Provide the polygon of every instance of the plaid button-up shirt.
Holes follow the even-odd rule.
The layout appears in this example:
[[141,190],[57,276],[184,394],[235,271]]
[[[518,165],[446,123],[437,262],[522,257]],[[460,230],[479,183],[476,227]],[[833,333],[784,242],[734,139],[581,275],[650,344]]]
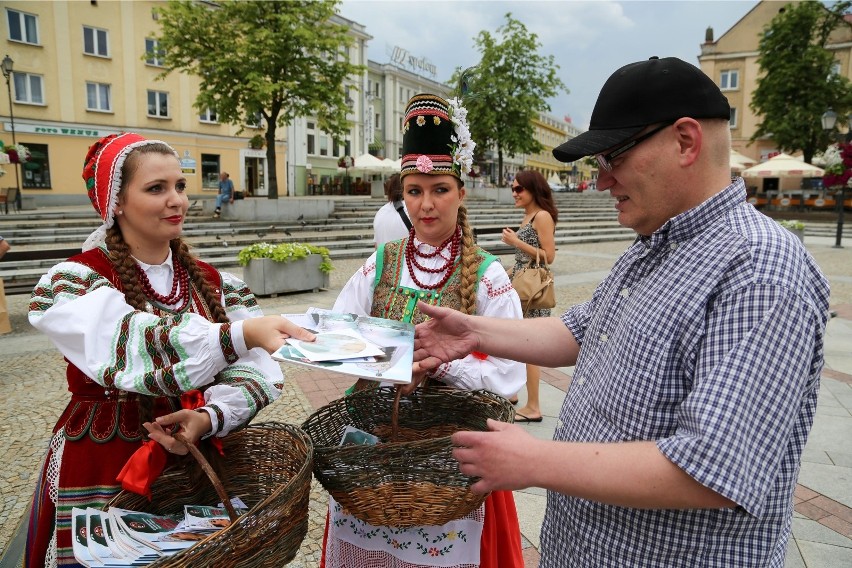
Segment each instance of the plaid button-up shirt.
[[569,309],[561,318],[582,347],[554,437],[556,441],[610,442],[652,440],[666,457],[699,482],[738,504],[736,508],[701,510],[644,510],[612,506],[550,492],[541,538],[542,568],[591,567],[782,567],[791,524],[792,496],[804,447],[816,409],[830,288],[815,262],[796,237],[749,205],[741,178],[701,205],[673,218],[649,238],[639,238],[618,261],[588,302]]

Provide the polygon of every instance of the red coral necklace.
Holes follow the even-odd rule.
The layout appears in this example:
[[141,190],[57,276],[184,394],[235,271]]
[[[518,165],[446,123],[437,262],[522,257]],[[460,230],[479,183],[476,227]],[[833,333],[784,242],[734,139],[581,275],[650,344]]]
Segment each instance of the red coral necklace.
[[[412,229],[406,244],[405,258],[410,276],[419,289],[435,290],[444,286],[454,272],[457,265],[456,260],[460,249],[461,231],[457,228],[453,235],[440,244],[432,253],[421,253],[414,244],[414,230]],[[434,258],[449,246],[449,257],[442,267],[432,268],[421,265],[417,258]],[[445,273],[440,281],[432,285],[428,285],[420,281],[415,274],[415,268],[426,273],[436,274]]]
[[138,264],[136,265],[138,277],[143,291],[147,298],[152,299],[165,306],[169,306],[180,303],[184,307],[189,296],[189,283],[188,272],[181,262],[174,262],[174,273],[172,287],[168,296],[161,295],[154,290],[145,272]]

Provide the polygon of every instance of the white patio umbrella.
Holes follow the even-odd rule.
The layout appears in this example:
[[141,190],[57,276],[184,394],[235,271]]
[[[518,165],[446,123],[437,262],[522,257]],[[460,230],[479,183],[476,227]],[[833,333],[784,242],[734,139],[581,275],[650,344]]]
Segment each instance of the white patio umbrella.
[[399,173],[401,166],[401,160],[392,160],[388,158],[384,158],[382,161],[385,167],[385,171],[389,173]]
[[757,162],[753,159],[740,153],[735,150],[731,149],[730,158],[731,171],[740,172],[752,166]]
[[761,178],[770,177],[816,177],[824,175],[824,170],[818,167],[806,163],[800,159],[783,153],[780,153],[767,161],[743,170],[740,174],[744,177],[757,177]]
[[547,180],[547,183],[551,185],[555,185],[553,184],[560,185],[562,183],[560,179],[556,174],[552,174]]

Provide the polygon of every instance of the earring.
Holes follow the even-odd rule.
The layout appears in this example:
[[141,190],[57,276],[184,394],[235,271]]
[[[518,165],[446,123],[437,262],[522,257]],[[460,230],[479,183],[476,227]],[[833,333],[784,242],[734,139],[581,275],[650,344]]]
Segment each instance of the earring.
[[123,214],[123,210],[118,210],[117,213],[118,215],[122,215]]

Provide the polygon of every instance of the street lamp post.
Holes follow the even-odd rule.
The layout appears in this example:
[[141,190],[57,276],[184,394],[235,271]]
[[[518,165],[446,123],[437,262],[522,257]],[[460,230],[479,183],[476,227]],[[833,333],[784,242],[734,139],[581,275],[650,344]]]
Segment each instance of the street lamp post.
[[[11,123],[12,139],[13,145],[16,145],[16,138],[10,80],[12,76],[14,62],[7,54],[0,64],[0,68],[6,81],[9,104],[10,117]],[[18,168],[18,164],[14,164],[17,191],[16,200],[16,209],[21,211],[22,199],[19,175]]]
[[[841,243],[843,231],[845,203],[845,193],[847,184],[843,184],[840,189],[839,194],[839,201],[836,197],[836,206],[838,213],[836,233],[836,238],[834,248],[843,248]],[[834,132],[838,116],[830,107],[822,116],[822,130]],[[847,117],[848,124],[847,141],[852,135],[852,112]],[[845,139],[842,134],[837,131],[836,136],[838,144]]]

